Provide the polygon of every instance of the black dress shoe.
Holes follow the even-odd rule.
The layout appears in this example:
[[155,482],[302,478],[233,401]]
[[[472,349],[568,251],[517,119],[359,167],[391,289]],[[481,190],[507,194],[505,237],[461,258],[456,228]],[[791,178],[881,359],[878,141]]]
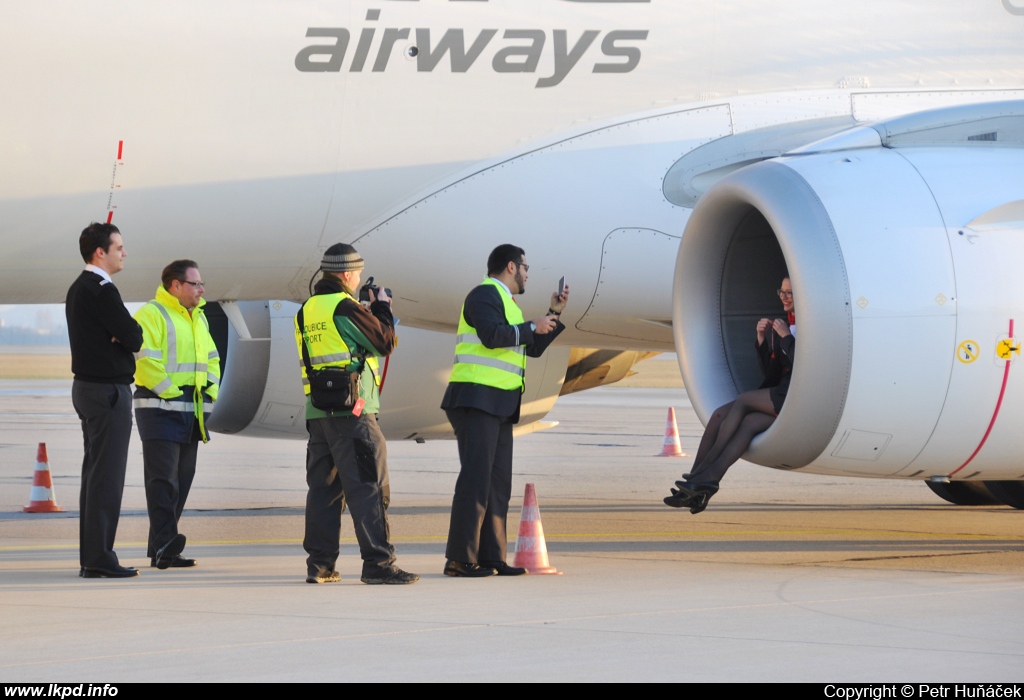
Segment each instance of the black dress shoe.
[[151,567],[157,567],[162,569],[171,568],[188,568],[197,566],[197,559],[185,558],[179,554],[165,560],[166,566],[160,567],[158,561],[155,557],[151,559]]
[[446,564],[443,572],[445,576],[478,578],[496,575],[498,572],[495,568],[460,562],[449,560]]
[[526,568],[509,566],[505,561],[486,561],[481,562],[481,566],[495,569],[498,576],[516,576],[525,575],[529,572]]
[[80,575],[84,578],[126,578],[138,576],[140,572],[133,567],[128,567],[118,566],[112,569],[96,568],[87,567],[83,568]]
[[162,547],[158,549],[154,558],[156,568],[163,570],[170,567],[174,558],[178,556],[184,549],[186,542],[186,537],[180,533]]

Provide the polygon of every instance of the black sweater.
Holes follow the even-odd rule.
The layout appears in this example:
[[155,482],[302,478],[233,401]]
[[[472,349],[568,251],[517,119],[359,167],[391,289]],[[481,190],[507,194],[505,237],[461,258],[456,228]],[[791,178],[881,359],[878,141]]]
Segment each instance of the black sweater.
[[141,328],[128,312],[116,287],[91,271],[83,271],[68,290],[65,307],[72,355],[72,370],[76,380],[98,383],[130,384],[134,381],[135,361],[133,353],[140,350],[143,339]]

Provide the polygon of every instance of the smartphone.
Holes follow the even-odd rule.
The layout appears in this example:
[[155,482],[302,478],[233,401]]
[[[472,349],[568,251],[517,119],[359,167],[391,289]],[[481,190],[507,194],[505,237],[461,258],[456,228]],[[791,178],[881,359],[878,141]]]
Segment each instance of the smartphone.
[[558,295],[561,296],[561,295],[564,291],[565,287],[565,276],[561,276],[558,287]]

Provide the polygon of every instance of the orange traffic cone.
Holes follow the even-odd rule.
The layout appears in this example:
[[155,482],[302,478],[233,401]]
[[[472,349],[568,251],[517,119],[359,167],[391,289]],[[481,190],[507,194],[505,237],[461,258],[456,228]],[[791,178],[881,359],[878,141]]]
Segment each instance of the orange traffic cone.
[[30,495],[30,505],[23,507],[23,512],[36,513],[64,512],[62,508],[58,506],[55,500],[48,462],[47,453],[45,443],[39,443],[37,451],[37,460],[34,473],[33,484]]
[[518,535],[516,543],[516,552],[514,562],[515,567],[526,568],[530,575],[546,574],[561,575],[560,571],[549,565],[546,543],[537,502],[534,484],[530,483],[526,485]]
[[670,406],[668,413],[663,446],[661,453],[655,456],[664,457],[684,457],[688,456],[682,451],[679,437],[674,408]]

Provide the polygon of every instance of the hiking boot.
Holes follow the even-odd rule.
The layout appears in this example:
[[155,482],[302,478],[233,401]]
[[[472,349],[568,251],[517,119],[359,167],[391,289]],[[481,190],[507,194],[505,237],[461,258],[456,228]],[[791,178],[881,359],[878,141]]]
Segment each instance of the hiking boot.
[[370,575],[364,574],[361,579],[362,583],[373,585],[385,584],[390,585],[402,585],[415,583],[420,578],[418,575],[404,571],[396,566]]
[[306,579],[307,583],[313,584],[332,583],[338,582],[342,579],[340,575],[335,569],[328,569],[325,567],[320,567],[315,574],[309,574]]

